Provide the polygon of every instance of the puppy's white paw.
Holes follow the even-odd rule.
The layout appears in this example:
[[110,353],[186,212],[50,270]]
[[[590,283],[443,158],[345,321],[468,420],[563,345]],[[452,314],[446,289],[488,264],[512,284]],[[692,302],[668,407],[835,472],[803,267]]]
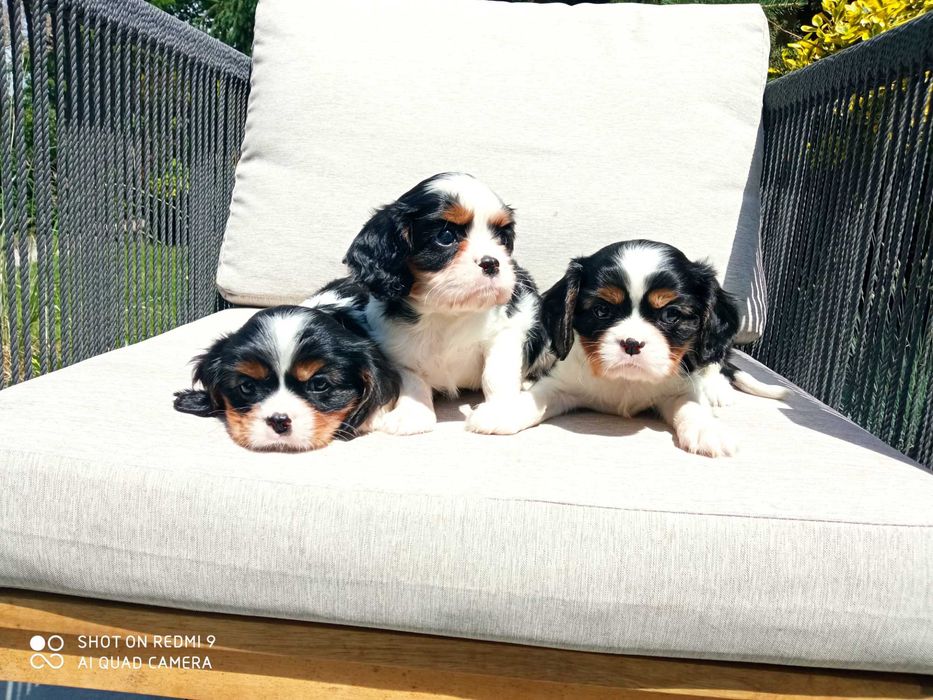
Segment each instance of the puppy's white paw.
[[422,404],[414,402],[404,402],[399,404],[392,410],[381,416],[374,424],[374,428],[382,432],[398,435],[410,435],[428,432],[434,430],[437,420],[436,415],[433,410]]
[[727,428],[715,419],[710,418],[702,420],[685,420],[677,426],[676,433],[678,444],[684,451],[711,457],[718,457],[733,456],[737,451],[737,445]]
[[467,415],[465,425],[466,429],[472,432],[486,434],[512,435],[532,425],[525,415],[527,413],[518,402],[507,400],[500,400],[481,403]]
[[726,377],[717,371],[714,375],[711,373],[704,377],[700,385],[701,392],[711,407],[724,407],[732,405],[735,401],[735,397],[736,391]]

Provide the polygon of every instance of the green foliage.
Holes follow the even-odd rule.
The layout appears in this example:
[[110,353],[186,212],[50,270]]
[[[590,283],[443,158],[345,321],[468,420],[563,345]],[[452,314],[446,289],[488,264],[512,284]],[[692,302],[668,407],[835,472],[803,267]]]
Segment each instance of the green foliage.
[[203,0],[208,7],[207,12],[210,22],[209,32],[214,36],[237,49],[247,54],[251,52],[253,40],[253,26],[257,0]]
[[871,38],[889,29],[900,25],[933,9],[933,0],[854,0],[850,3],[843,0],[823,0],[821,10],[813,16],[810,24],[801,25],[802,36],[782,50],[780,64],[772,68],[772,72],[781,73],[801,68],[821,58],[854,44]]
[[181,194],[190,191],[190,168],[176,159],[172,159],[167,169],[160,175],[151,176],[149,180],[149,191],[157,197],[167,201],[177,198]]
[[[21,49],[8,49],[5,68],[13,79],[3,100],[0,134],[14,154],[10,180],[0,190],[0,307],[0,389],[25,378],[30,365],[33,376],[41,373],[40,359],[44,345],[52,367],[62,366],[64,356],[62,315],[63,277],[78,274],[69,267],[76,259],[60,255],[57,155],[57,102],[68,90],[67,82],[58,84],[55,52],[49,52],[45,87],[48,97],[45,116],[47,162],[51,177],[51,221],[37,221],[36,167],[40,145],[36,140],[36,107],[42,92],[35,90],[32,59],[28,42]],[[128,326],[131,317],[143,318],[143,329],[157,329],[164,318],[173,327],[183,314],[176,301],[187,282],[188,252],[181,246],[166,242],[150,220],[132,219],[131,190],[126,189],[110,202],[129,218],[117,223],[117,240],[103,243],[127,258],[123,274],[127,295],[123,344],[142,340],[146,333]],[[155,146],[139,166],[149,209],[144,218],[181,206],[181,198],[191,191],[190,165],[182,158],[169,157],[165,146]],[[137,96],[154,111],[169,108],[171,99],[191,99],[177,71],[157,68],[152,73],[140,72]],[[17,356],[23,361],[14,377],[13,344],[23,349]],[[96,51],[96,35],[82,27],[92,51]],[[176,132],[185,126],[174,116],[167,127]],[[21,99],[22,112],[8,108]],[[102,177],[118,179],[119,175],[105,172]],[[180,2],[173,9],[187,12]],[[173,0],[157,0],[167,6]]]
[[186,22],[203,30],[207,29],[206,21],[207,17],[204,0],[149,0],[149,2],[164,11]]
[[240,51],[247,54],[251,52],[253,37],[253,24],[257,0],[149,0],[153,5],[208,33]]

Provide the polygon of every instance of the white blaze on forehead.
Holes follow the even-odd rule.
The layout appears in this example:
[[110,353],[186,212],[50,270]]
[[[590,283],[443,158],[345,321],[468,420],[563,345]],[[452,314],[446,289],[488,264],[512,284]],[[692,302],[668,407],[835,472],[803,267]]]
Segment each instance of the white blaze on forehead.
[[664,263],[663,250],[653,246],[638,245],[624,247],[617,257],[617,266],[624,271],[628,284],[628,293],[633,305],[633,313],[637,313],[640,302],[647,290],[647,280],[662,268]]
[[473,210],[477,220],[486,220],[490,216],[503,208],[503,203],[498,196],[486,185],[472,176],[461,173],[453,173],[436,179],[428,184],[428,189],[432,191],[452,195],[457,198],[460,203]]
[[292,365],[304,325],[304,317],[300,314],[288,313],[270,315],[264,319],[263,331],[270,345],[276,363],[275,370],[282,385],[286,373]]
[[[265,317],[263,324],[263,333],[275,360],[275,369],[278,379],[278,389],[259,404],[258,416],[251,426],[251,436],[254,447],[280,446],[307,449],[310,445],[310,439],[315,423],[314,416],[307,403],[288,389],[285,384],[285,375],[294,363],[305,320],[303,314],[286,312]],[[274,414],[284,414],[292,420],[290,432],[284,436],[276,434],[265,421]]]

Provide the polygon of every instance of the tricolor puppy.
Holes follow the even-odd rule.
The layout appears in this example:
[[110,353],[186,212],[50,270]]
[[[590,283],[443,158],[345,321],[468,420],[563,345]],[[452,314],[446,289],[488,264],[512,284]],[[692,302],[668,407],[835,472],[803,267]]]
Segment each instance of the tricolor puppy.
[[366,291],[346,279],[332,282],[300,306],[277,306],[257,312],[241,329],[217,340],[205,353],[195,358],[193,381],[202,384],[203,389],[177,392],[174,405],[179,412],[221,417],[234,441],[245,448],[263,451],[301,451],[322,448],[335,438],[348,439],[369,430],[372,418],[397,399],[400,380],[365,328]]
[[514,212],[490,188],[468,174],[443,172],[420,183],[392,203],[377,210],[352,243],[344,260],[354,278],[368,288],[373,298],[367,308],[367,318],[376,340],[401,373],[402,387],[397,407],[380,420],[379,429],[400,435],[431,431],[436,421],[433,405],[433,389],[455,396],[459,389],[482,389],[487,400],[518,395],[524,378],[538,371],[546,344],[539,317],[539,296],[531,278],[512,258],[515,233]]
[[764,385],[727,363],[740,318],[735,303],[719,284],[710,265],[692,261],[671,245],[642,240],[614,243],[590,256],[572,260],[564,277],[543,296],[543,315],[559,362],[542,378],[507,407],[478,406],[468,418],[474,431],[510,434],[571,410],[585,408],[629,417],[653,407],[674,430],[679,446],[686,451],[711,456],[732,455],[736,444],[726,428],[714,417],[703,385],[718,385],[721,367],[737,387],[750,393],[779,399],[784,390]]

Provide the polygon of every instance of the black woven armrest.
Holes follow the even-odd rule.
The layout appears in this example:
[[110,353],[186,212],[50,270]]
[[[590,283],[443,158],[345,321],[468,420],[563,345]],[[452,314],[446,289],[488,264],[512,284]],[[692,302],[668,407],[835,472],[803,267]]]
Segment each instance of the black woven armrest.
[[2,196],[0,251],[0,387],[145,338],[212,312],[217,306],[214,277],[244,125],[251,61],[236,51],[139,0],[1,0],[3,49],[0,53],[0,189]]
[[929,466],[933,465],[933,173],[933,13],[769,84],[765,98],[765,166],[762,188],[764,257],[769,297],[769,323],[763,339],[751,349],[756,357],[899,449]]

